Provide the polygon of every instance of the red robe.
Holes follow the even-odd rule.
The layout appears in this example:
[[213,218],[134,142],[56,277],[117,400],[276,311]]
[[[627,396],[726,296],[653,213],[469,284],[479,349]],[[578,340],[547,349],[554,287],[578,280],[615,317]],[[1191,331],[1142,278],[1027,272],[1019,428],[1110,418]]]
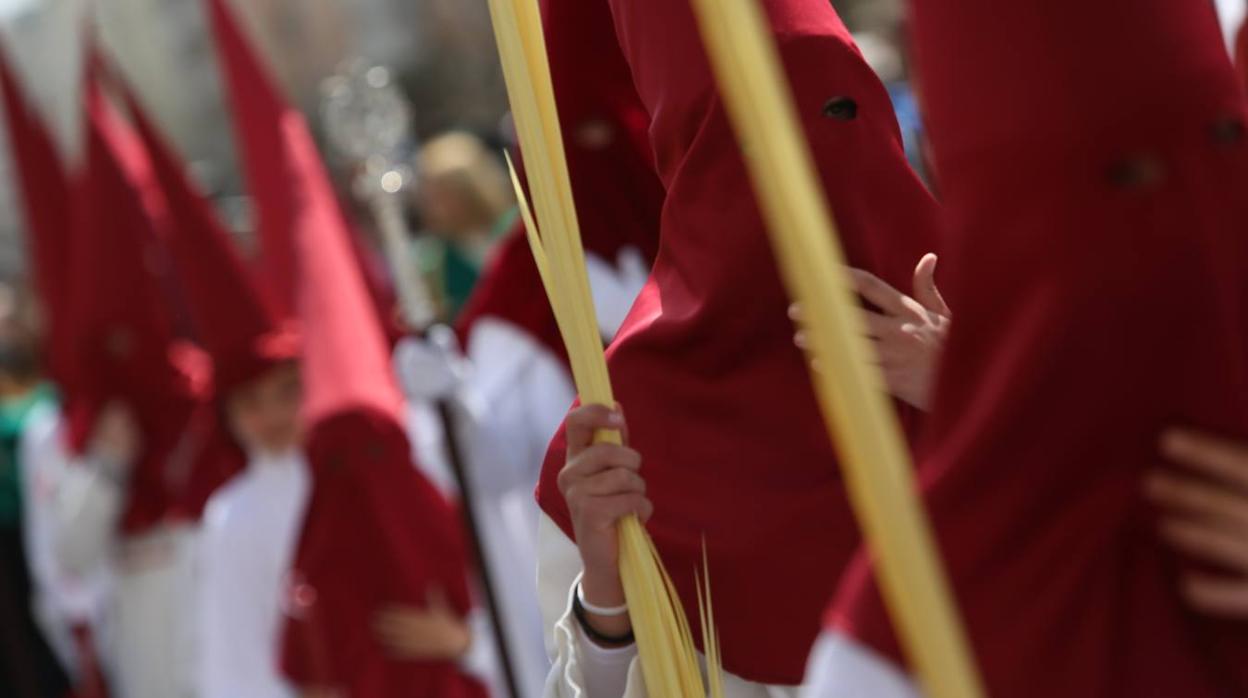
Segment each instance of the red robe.
[[[915,0],[913,17],[931,137],[950,219],[953,266],[945,288],[956,317],[939,383],[920,470],[924,494],[990,695],[1023,698],[1049,696],[1227,697],[1248,695],[1248,625],[1195,614],[1178,594],[1178,574],[1192,566],[1159,540],[1156,513],[1142,498],[1143,475],[1162,464],[1157,437],[1168,426],[1189,425],[1240,438],[1248,437],[1248,154],[1245,106],[1208,4],[1157,0],[1116,0],[1100,3],[1048,0]],[[900,652],[863,563],[849,582],[831,622],[895,659]]]
[[[719,98],[688,3],[665,0],[611,1],[617,35],[651,122],[650,139],[667,195],[661,219],[660,248],[652,277],[609,352],[609,365],[617,396],[628,416],[632,443],[644,456],[643,474],[657,511],[648,526],[695,624],[698,616],[694,580],[706,538],[725,669],[751,681],[775,684],[800,684],[808,651],[818,632],[820,614],[859,538],[802,354],[793,346],[788,296],[781,283],[735,135]],[[918,259],[937,246],[938,208],[907,165],[890,100],[831,6],[823,0],[769,0],[764,2],[794,89],[799,116],[814,153],[823,186],[837,215],[849,260],[906,289]],[[561,435],[548,456],[538,494],[543,508],[571,538],[570,518],[554,479],[565,462]]]

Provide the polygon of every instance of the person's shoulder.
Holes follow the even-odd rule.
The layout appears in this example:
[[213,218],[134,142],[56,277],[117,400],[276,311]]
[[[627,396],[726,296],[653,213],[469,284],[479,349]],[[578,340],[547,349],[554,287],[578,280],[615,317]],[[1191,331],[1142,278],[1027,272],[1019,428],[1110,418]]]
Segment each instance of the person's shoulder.
[[244,504],[249,497],[249,493],[254,487],[250,471],[244,471],[235,476],[217,490],[209,499],[205,507],[203,521],[205,536],[219,535],[229,529],[239,517],[241,511],[245,510]]

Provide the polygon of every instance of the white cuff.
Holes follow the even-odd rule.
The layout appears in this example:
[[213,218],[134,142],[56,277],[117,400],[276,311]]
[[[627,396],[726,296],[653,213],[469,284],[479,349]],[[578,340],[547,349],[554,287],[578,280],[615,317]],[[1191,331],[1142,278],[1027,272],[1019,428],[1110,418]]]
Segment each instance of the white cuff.
[[450,397],[458,390],[465,368],[464,363],[452,331],[446,328],[437,328],[426,338],[407,337],[401,340],[394,349],[393,364],[399,383],[408,399],[412,401],[434,401]]

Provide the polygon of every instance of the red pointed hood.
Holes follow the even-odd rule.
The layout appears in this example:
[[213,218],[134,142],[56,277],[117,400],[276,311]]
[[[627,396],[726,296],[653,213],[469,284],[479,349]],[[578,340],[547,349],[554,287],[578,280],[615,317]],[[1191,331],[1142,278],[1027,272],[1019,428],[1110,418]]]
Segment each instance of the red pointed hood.
[[298,212],[281,126],[283,118],[296,113],[287,103],[226,0],[206,0],[232,112],[235,135],[246,181],[253,199],[259,243],[259,266],[275,307],[285,315],[294,315],[295,275],[294,260],[283,253],[291,248],[290,237]]
[[543,20],[553,83],[585,250],[613,263],[622,247],[635,247],[651,262],[657,253],[659,218],[665,193],[654,166],[654,159],[648,138],[649,116],[635,88],[629,66],[621,52],[607,2],[543,2]]
[[299,175],[294,182],[300,201],[293,234],[292,256],[298,264],[298,312],[305,338],[304,370],[305,396],[305,418],[311,428],[328,417],[358,408],[390,417],[402,425],[402,398],[395,383],[382,329],[351,244],[348,228],[311,137],[301,119],[287,119],[282,130],[294,171]]
[[[607,2],[543,2],[543,19],[550,65],[584,249],[614,266],[623,250],[630,248],[639,252],[649,266],[657,253],[664,188],[655,171],[647,133],[649,118],[635,89],[629,67],[620,50]],[[476,321],[487,316],[501,319],[519,327],[557,356],[566,360],[566,352],[533,260],[521,220],[500,244],[456,324],[465,348]]]
[[46,342],[49,375],[66,389],[73,345],[68,335],[69,263],[74,231],[72,213],[75,192],[59,152],[48,129],[41,119],[36,106],[28,101],[6,56],[0,50],[0,91],[2,95],[11,155],[14,165],[25,222],[26,241],[33,268],[34,278],[45,316]]
[[[1158,530],[1158,513],[1143,497],[1146,476],[1163,465],[1158,438],[1168,428],[1194,426],[1237,440],[1248,439],[1248,250],[1243,237],[1248,227],[1248,110],[1224,49],[1214,14],[1206,4],[1160,0],[1084,3],[1043,0],[916,0],[911,3],[918,72],[951,233],[945,291],[957,318],[946,346],[918,470],[923,496],[989,695],[1014,698],[1128,696],[1248,696],[1248,624],[1201,613],[1181,594],[1185,575],[1207,569],[1175,553]],[[865,560],[843,584],[843,603],[830,620],[879,652],[900,659],[897,642]]]
[[69,306],[74,342],[75,387],[69,404],[71,441],[76,450],[84,447],[99,409],[110,400],[122,400],[133,412],[143,433],[144,450],[132,472],[123,527],[137,531],[167,516],[177,504],[197,455],[196,443],[187,440],[208,387],[209,365],[202,352],[175,340],[161,278],[169,269],[157,236],[166,224],[164,199],[152,179],[151,165],[140,140],[108,101],[99,84],[101,64],[93,58],[87,70],[85,89],[85,167],[80,204],[74,211],[77,240],[70,263],[75,284]]
[[138,132],[150,156],[154,176],[164,193],[171,230],[166,238],[189,307],[197,338],[212,358],[214,387],[218,395],[224,395],[279,363],[296,359],[299,352],[299,339],[291,324],[283,321],[260,290],[208,202],[188,179],[186,166],[161,136],[132,93],[127,92],[126,98]]

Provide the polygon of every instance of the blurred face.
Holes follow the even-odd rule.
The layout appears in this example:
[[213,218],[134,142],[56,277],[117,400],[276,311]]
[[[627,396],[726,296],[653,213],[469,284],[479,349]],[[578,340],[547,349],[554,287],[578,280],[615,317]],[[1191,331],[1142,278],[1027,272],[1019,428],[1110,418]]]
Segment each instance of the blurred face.
[[461,193],[453,186],[442,178],[430,177],[422,182],[417,194],[420,212],[427,229],[438,236],[453,240],[468,232],[472,225],[470,211]]
[[302,399],[302,384],[297,364],[292,362],[275,368],[233,391],[227,400],[226,409],[230,425],[236,437],[249,453],[283,454],[297,447],[301,439],[299,423],[299,411]]

